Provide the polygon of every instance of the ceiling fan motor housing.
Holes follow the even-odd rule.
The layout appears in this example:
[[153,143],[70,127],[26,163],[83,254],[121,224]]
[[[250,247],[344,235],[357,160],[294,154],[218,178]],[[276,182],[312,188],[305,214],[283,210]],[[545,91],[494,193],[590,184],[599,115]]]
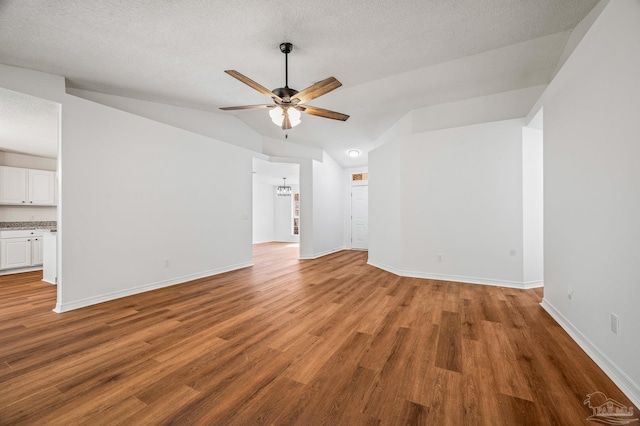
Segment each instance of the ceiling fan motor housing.
[[288,88],[290,87],[285,87],[283,88],[277,88],[272,91],[274,94],[283,99],[289,98],[290,100],[296,93],[297,95],[298,91],[294,89]]

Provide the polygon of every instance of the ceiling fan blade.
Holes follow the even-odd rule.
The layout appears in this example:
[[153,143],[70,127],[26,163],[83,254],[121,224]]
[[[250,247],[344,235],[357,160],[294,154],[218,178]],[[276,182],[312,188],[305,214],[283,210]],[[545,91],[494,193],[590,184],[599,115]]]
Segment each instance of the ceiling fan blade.
[[271,108],[276,106],[273,104],[260,104],[258,105],[249,105],[241,106],[221,107],[220,109],[225,111],[234,110],[257,109],[255,108]]
[[307,105],[302,105],[300,106],[296,106],[296,110],[297,109],[311,115],[313,115],[336,120],[346,121],[349,117],[349,115],[344,114],[337,112],[321,108],[311,106]]
[[226,73],[242,82],[243,83],[251,87],[257,91],[273,99],[281,102],[282,100],[281,98],[263,86],[249,78],[238,72],[234,70],[225,70],[225,74]]
[[338,80],[333,77],[328,78],[316,83],[297,93],[292,101],[298,98],[298,104],[302,104],[325,94],[341,86],[342,85]]

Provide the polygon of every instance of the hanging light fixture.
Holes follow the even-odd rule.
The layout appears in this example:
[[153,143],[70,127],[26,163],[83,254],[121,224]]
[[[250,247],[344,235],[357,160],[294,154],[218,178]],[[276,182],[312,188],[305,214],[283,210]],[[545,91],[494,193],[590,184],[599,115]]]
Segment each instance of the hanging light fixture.
[[[273,123],[284,129],[289,129],[300,124],[301,120],[300,121],[301,114],[297,109],[290,107],[286,107],[278,106],[270,109],[269,114]],[[287,119],[290,123],[286,124]]]
[[292,192],[292,190],[291,186],[287,186],[286,183],[286,178],[283,178],[283,185],[277,187],[277,195],[280,196],[291,196]]

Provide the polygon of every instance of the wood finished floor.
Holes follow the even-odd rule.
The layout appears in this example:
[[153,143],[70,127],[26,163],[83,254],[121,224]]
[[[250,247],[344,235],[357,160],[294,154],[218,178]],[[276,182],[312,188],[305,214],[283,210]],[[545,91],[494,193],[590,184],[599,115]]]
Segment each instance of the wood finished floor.
[[0,277],[0,424],[100,425],[191,424],[359,425],[368,424],[472,425],[584,425],[591,411],[582,404],[587,394],[598,390],[628,406],[629,401],[618,389],[539,306],[542,290],[522,290],[398,277],[366,265],[367,252],[344,251],[315,260],[297,261],[297,249],[284,244],[255,245],[253,267],[61,314],[54,314],[55,287],[40,281],[41,273],[26,273]]

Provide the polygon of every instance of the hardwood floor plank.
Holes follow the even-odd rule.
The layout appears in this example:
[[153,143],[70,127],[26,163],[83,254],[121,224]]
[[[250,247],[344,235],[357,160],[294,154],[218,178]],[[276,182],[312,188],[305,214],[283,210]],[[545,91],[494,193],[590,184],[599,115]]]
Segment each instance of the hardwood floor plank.
[[[21,398],[12,399],[9,404],[0,410],[0,424],[5,425],[13,425],[23,423],[32,423],[31,419],[38,416],[38,414],[57,407],[63,398],[63,394],[53,386],[48,387],[40,386],[39,387],[33,386],[28,396]],[[6,384],[7,387],[11,385]]]
[[457,372],[461,372],[461,351],[462,325],[459,313],[444,310],[442,314],[437,345],[437,349],[435,365],[437,367]]
[[598,390],[629,407],[629,400],[540,306],[543,289],[524,290],[394,276],[367,264],[367,252],[341,251],[315,260],[297,260],[297,249],[286,244],[271,243],[255,245],[254,266],[61,314],[54,314],[56,287],[42,282],[40,272],[0,276],[0,424],[185,424],[267,424],[359,424],[507,425],[516,424],[563,425],[584,424],[590,412],[582,403],[587,394]]
[[484,336],[492,336],[492,338],[485,340],[487,351],[489,355],[498,392],[524,400],[534,401],[528,382],[524,376],[518,361],[518,356],[515,352],[514,348],[509,342],[509,337],[503,325],[488,321],[483,322]]
[[113,425],[122,423],[123,418],[129,417],[133,414],[147,411],[147,405],[142,402],[134,396],[131,396],[119,402],[102,411],[98,415],[88,418],[88,423],[95,425]]
[[462,339],[463,357],[462,371],[464,371],[462,382],[463,389],[462,402],[464,409],[464,424],[493,426],[501,418],[500,405],[492,364],[485,342],[481,340]]
[[260,390],[253,398],[248,400],[240,407],[235,412],[230,414],[226,424],[235,425],[267,425],[284,424],[279,421],[283,416],[289,406],[299,400],[298,395],[304,390],[305,385],[282,376],[280,376]]

